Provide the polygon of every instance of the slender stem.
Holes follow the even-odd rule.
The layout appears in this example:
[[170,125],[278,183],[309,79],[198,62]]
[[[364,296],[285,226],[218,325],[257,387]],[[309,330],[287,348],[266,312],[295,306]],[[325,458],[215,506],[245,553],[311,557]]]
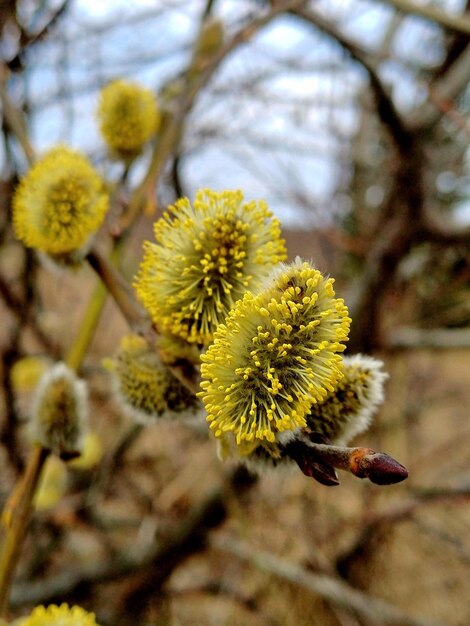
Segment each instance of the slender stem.
[[2,516],[3,538],[0,548],[0,617],[7,618],[7,607],[10,587],[23,542],[32,507],[32,500],[45,462],[51,452],[43,447],[36,447],[31,454],[23,477],[16,485],[5,506]]
[[153,214],[155,207],[155,201],[154,196],[158,181],[169,157],[178,143],[186,107],[183,107],[178,115],[174,113],[168,115],[167,121],[162,130],[157,143],[148,169],[142,182],[136,187],[129,203],[128,209],[121,219],[119,226],[121,232],[127,231],[143,209],[147,215]]
[[288,581],[298,589],[305,589],[319,596],[333,606],[343,608],[350,613],[361,618],[361,623],[371,623],[392,626],[439,626],[435,623],[425,618],[414,617],[393,604],[354,588],[344,581],[336,577],[321,573],[312,572],[298,564],[286,561],[276,556],[271,552],[259,550],[231,535],[221,533],[209,537],[210,546],[223,554],[230,554],[255,566],[259,569],[277,577]]
[[94,248],[87,254],[87,259],[90,265],[100,278],[109,293],[113,298],[121,311],[123,315],[133,329],[141,329],[145,315],[135,300],[127,283],[111,263]]
[[400,12],[407,14],[413,14],[425,19],[436,23],[449,30],[465,34],[470,35],[470,19],[464,15],[454,15],[451,13],[440,9],[431,5],[426,5],[410,0],[386,0],[387,4],[391,5]]
[[[102,280],[98,281],[92,294],[78,331],[65,359],[66,364],[77,372],[92,340],[101,317],[106,301],[108,293],[107,287]],[[123,245],[124,239],[116,241],[110,256],[110,262],[114,267],[118,264],[121,258],[124,247]]]
[[15,135],[23,150],[24,154],[30,165],[34,162],[35,156],[34,151],[28,137],[23,117],[21,111],[14,106],[9,97],[6,84],[8,77],[8,71],[5,65],[0,68],[0,101],[2,105],[4,119],[12,134]]
[[[156,337],[156,333],[152,325],[145,312],[138,304],[133,295],[127,283],[124,279],[108,260],[97,251],[92,249],[87,256],[88,262],[102,280],[108,292],[114,300],[133,332],[139,333],[144,337],[153,345]],[[191,393],[195,394],[199,389],[198,373],[193,364],[187,363],[189,370],[188,372],[184,367],[172,366],[168,366],[174,375]]]
[[76,371],[79,369],[83,359],[92,340],[103,310],[107,297],[108,292],[102,282],[98,282],[95,287],[78,331],[75,336],[74,341],[67,354],[65,362],[70,368]]
[[360,478],[368,478],[374,483],[380,485],[394,484],[405,480],[408,475],[407,469],[387,454],[375,451],[369,448],[357,447],[353,448],[313,442],[302,436],[300,438],[288,444],[285,449],[285,453],[297,463],[304,474],[314,478],[323,484],[330,485],[337,484],[333,468],[347,471]]
[[306,0],[285,0],[276,3],[266,14],[256,18],[241,28],[211,59],[207,66],[197,79],[189,82],[179,98],[175,103],[174,109],[168,117],[167,122],[161,131],[148,169],[139,185],[135,189],[129,204],[129,209],[122,218],[120,224],[121,230],[126,230],[144,208],[150,215],[155,205],[154,195],[162,172],[171,155],[179,143],[183,124],[198,94],[207,84],[224,60],[234,49],[250,40],[255,34],[279,15],[303,5]]

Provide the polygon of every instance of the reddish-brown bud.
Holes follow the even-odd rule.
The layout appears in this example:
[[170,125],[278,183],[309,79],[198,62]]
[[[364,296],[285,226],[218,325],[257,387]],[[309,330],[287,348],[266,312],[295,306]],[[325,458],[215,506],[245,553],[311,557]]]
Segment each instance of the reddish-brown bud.
[[406,468],[391,457],[384,453],[379,453],[369,448],[356,448],[350,457],[350,469],[352,473],[360,478],[369,478],[370,481],[378,485],[385,485],[394,484],[405,480],[408,476],[408,472]]

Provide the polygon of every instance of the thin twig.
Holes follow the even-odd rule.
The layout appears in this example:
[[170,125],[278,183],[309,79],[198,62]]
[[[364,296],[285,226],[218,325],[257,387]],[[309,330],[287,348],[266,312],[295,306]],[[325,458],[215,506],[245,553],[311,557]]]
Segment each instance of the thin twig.
[[454,15],[429,4],[419,4],[411,0],[382,0],[385,4],[390,5],[402,13],[409,14],[413,14],[442,26],[444,28],[456,32],[470,35],[470,19],[463,15]]
[[[415,131],[429,131],[433,129],[447,112],[447,108],[442,107],[440,103],[444,102],[448,103],[454,101],[468,86],[470,78],[470,44],[467,47],[458,58],[439,79],[432,84],[432,94],[427,101],[415,109],[409,117],[408,122],[409,128]],[[438,101],[439,105],[435,105]]]
[[156,144],[148,170],[140,183],[134,190],[127,213],[123,217],[121,221],[121,229],[125,231],[146,205],[154,205],[153,196],[157,187],[162,172],[172,153],[178,145],[183,123],[191,109],[198,94],[207,84],[218,68],[229,54],[239,46],[250,40],[255,34],[279,15],[298,7],[304,4],[305,0],[284,0],[275,4],[265,15],[255,18],[236,33],[208,62],[205,68],[195,80],[189,81],[184,91],[174,104],[173,111],[169,115]]
[[17,139],[21,146],[29,164],[32,164],[35,158],[35,154],[28,137],[23,117],[19,109],[14,106],[10,99],[7,89],[7,81],[9,72],[6,66],[0,67],[0,99],[2,106],[3,117],[8,128]]
[[32,501],[40,476],[43,466],[49,455],[50,451],[42,447],[35,447],[31,453],[27,467],[22,479],[18,482],[8,500],[2,513],[3,536],[0,551],[0,617],[7,618],[7,609],[10,586],[21,550],[24,537],[32,508]]
[[[140,334],[152,345],[154,345],[157,334],[145,311],[139,306],[127,282],[118,271],[98,250],[93,248],[87,255],[87,260],[100,278],[117,305],[133,332]],[[167,365],[173,374],[191,393],[196,394],[199,389],[199,374],[193,363],[183,360],[181,364]]]
[[115,476],[116,470],[121,466],[123,457],[129,449],[138,438],[142,431],[144,426],[140,424],[132,424],[126,432],[121,437],[117,445],[111,453],[104,458],[100,465],[98,474],[92,485],[84,495],[84,506],[88,507],[93,504],[96,499],[98,494],[106,493],[108,488]]
[[380,485],[386,485],[398,483],[406,479],[408,475],[407,469],[387,454],[376,452],[370,448],[358,447],[347,447],[314,442],[302,435],[285,446],[285,454],[293,459],[297,463],[304,474],[314,478],[324,485],[331,486],[338,484],[334,468],[347,471],[360,478],[368,478],[374,483]]
[[398,327],[391,330],[385,338],[385,344],[387,348],[394,349],[414,349],[418,348],[451,349],[459,348],[466,349],[470,348],[470,329],[466,328],[444,328],[424,329],[408,327]]
[[390,528],[398,523],[412,519],[422,509],[423,505],[436,502],[447,501],[453,502],[461,500],[466,501],[470,498],[470,487],[454,488],[435,488],[431,489],[421,488],[415,488],[411,490],[412,498],[401,501],[396,505],[387,510],[374,513],[369,512],[367,518],[364,522],[357,537],[347,550],[338,557],[336,566],[339,572],[347,577],[351,564],[357,560],[362,559],[378,542],[382,536],[388,534]]
[[128,284],[116,269],[96,248],[92,248],[86,258],[92,268],[101,279],[107,290],[114,300],[126,320],[132,329],[138,331],[142,330],[142,325],[146,317],[145,313],[137,303]]
[[377,111],[382,123],[387,129],[400,150],[408,150],[410,145],[410,135],[401,116],[395,106],[389,91],[382,82],[379,75],[377,65],[371,59],[371,55],[339,30],[332,23],[316,12],[306,7],[298,7],[291,12],[320,30],[337,42],[351,58],[361,64],[368,74],[371,87],[376,101]]

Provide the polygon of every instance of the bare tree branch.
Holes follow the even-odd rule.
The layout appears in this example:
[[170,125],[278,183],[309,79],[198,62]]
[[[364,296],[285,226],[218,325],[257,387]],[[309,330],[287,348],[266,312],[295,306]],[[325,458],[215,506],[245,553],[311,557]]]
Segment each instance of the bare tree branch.
[[439,122],[446,112],[444,108],[436,105],[436,101],[441,102],[453,102],[468,86],[470,79],[470,44],[466,49],[459,57],[449,68],[445,75],[432,84],[432,90],[434,97],[429,100],[413,112],[408,121],[409,126],[411,130],[430,130]]
[[372,91],[376,99],[377,111],[381,121],[388,131],[400,150],[408,150],[410,145],[410,135],[400,115],[397,110],[389,93],[379,77],[376,64],[371,59],[370,55],[327,20],[312,10],[301,7],[291,10],[293,14],[297,15],[335,40],[351,58],[361,64],[368,74]]
[[0,100],[2,108],[4,122],[11,133],[16,137],[22,148],[26,158],[30,164],[34,161],[35,155],[27,134],[22,112],[14,106],[10,99],[7,88],[7,83],[9,71],[6,65],[0,68]]
[[411,0],[381,0],[385,3],[392,6],[402,13],[409,14],[413,14],[440,25],[446,29],[470,35],[470,19],[464,16],[454,15],[430,5],[419,4]]

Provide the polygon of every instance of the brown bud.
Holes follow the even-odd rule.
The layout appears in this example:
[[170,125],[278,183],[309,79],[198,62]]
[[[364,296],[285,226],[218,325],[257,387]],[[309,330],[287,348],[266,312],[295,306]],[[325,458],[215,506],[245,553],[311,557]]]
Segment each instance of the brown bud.
[[383,453],[378,453],[369,448],[358,448],[350,455],[350,468],[352,473],[360,478],[369,478],[370,481],[378,485],[385,485],[394,484],[405,480],[408,476],[408,472],[406,468],[388,455]]

